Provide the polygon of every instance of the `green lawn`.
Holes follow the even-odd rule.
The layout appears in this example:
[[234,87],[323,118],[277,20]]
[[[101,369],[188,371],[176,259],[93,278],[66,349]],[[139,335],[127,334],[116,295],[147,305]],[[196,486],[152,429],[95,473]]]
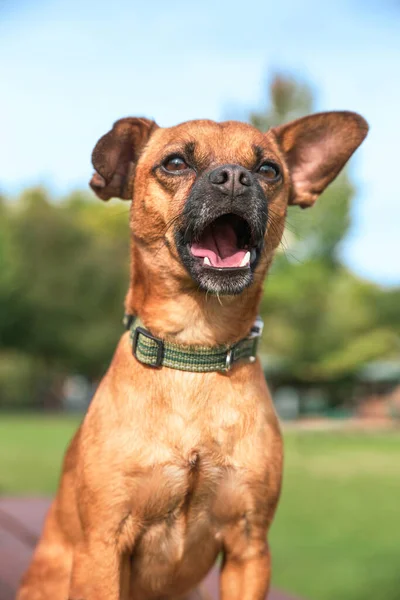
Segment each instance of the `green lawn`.
[[17,494],[21,495],[50,494],[56,490],[63,455],[69,441],[72,437],[79,424],[81,418],[65,416],[13,416],[0,414],[0,494]]
[[[373,434],[329,432],[319,433],[289,432],[285,435],[286,451],[285,478],[282,499],[271,534],[275,586],[297,594],[307,600],[400,600],[400,434],[390,433]],[[62,453],[79,420],[69,417],[21,417],[0,416],[0,494],[52,493],[56,486]]]

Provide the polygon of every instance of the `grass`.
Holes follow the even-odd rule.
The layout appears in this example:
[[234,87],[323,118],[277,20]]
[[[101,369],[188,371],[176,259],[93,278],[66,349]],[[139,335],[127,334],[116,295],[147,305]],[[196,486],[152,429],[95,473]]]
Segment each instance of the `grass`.
[[34,495],[53,494],[57,487],[62,458],[67,445],[79,424],[81,418],[66,416],[15,416],[1,414],[0,419],[0,495]]
[[[400,600],[400,433],[290,432],[285,433],[286,463],[282,498],[270,536],[273,555],[273,582],[275,586],[294,593],[307,600]],[[0,494],[52,494],[56,488],[62,454],[79,421],[73,417],[29,417],[1,416],[0,421]]]
[[400,600],[400,435],[392,433],[291,432],[286,435],[286,465],[282,498],[271,534],[271,544],[273,553],[275,585],[310,600]]

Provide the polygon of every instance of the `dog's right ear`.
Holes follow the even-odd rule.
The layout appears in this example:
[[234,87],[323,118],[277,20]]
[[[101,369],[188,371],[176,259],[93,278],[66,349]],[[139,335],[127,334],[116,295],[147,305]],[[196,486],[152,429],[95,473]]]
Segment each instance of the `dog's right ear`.
[[118,120],[110,131],[100,138],[95,147],[92,154],[92,163],[96,172],[90,182],[90,186],[101,199],[106,201],[113,197],[130,200],[132,199],[134,169],[140,154],[153,132],[159,127],[154,121],[143,118],[136,118],[130,117]]
[[286,161],[290,171],[292,187],[289,204],[298,205],[303,208],[313,205],[318,197],[329,184],[339,173],[351,156],[366,137],[368,130],[368,125],[364,118],[356,113],[348,111],[332,111],[310,115],[272,129],[279,144],[285,155]]

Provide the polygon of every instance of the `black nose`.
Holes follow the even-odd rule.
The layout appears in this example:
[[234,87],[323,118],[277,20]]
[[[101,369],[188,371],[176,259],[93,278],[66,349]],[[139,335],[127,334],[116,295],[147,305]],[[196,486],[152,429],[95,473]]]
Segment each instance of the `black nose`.
[[215,169],[209,173],[209,179],[212,184],[218,187],[221,192],[227,195],[235,196],[243,194],[246,190],[253,185],[253,178],[251,172],[239,165],[231,165],[224,165]]

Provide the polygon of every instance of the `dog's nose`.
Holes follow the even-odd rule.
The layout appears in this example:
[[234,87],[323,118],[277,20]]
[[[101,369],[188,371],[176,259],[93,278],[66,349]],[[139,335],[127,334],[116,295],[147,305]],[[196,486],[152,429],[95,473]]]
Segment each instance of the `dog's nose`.
[[209,173],[209,181],[215,186],[224,194],[234,196],[240,195],[246,191],[246,188],[252,187],[253,181],[252,174],[242,166],[233,164],[234,165],[224,165],[217,168]]

